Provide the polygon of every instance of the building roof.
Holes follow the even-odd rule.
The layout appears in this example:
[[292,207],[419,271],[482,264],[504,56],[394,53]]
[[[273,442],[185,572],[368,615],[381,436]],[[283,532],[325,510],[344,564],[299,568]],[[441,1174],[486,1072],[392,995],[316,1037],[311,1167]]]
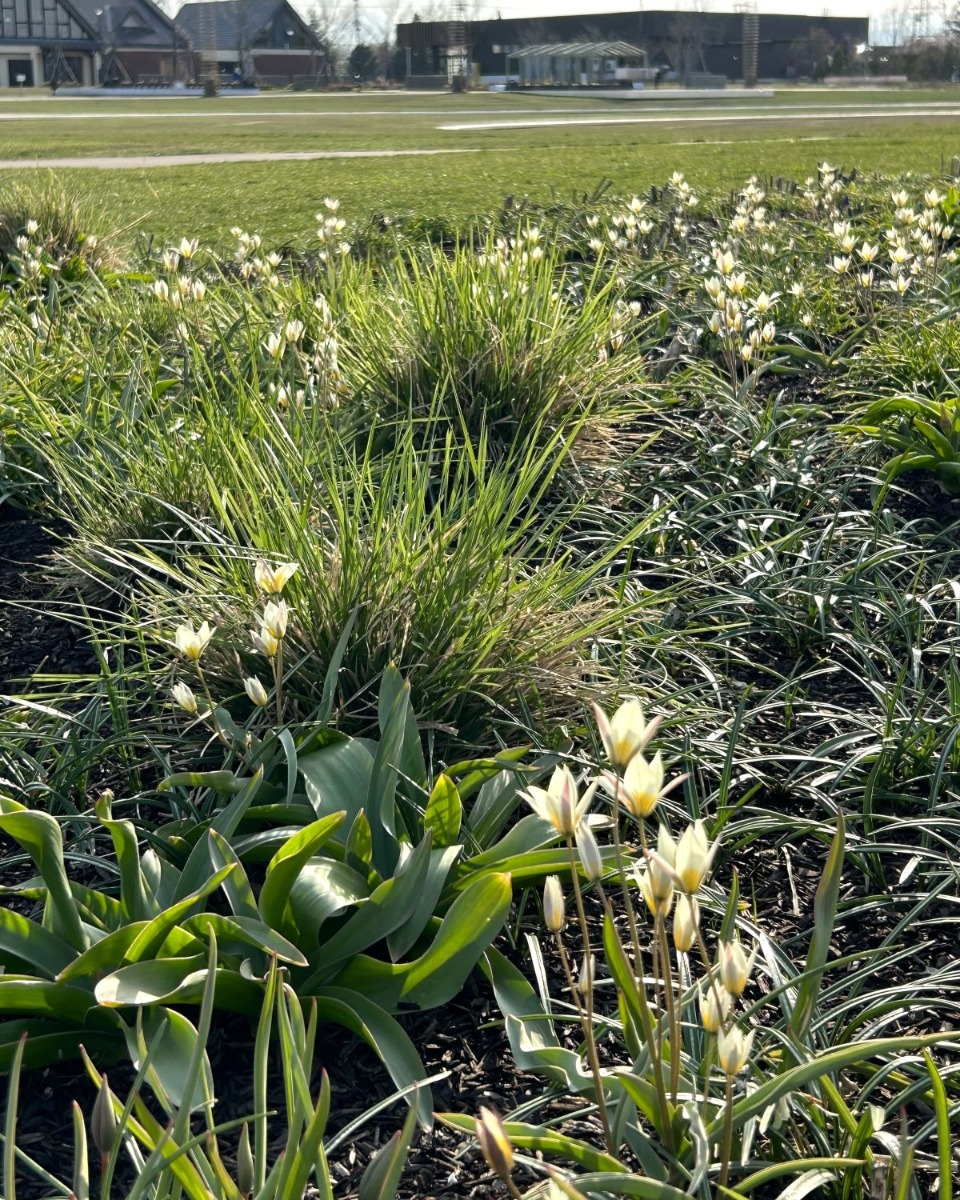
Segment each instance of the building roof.
[[70,6],[81,15],[86,25],[98,36],[108,34],[122,45],[141,46],[171,46],[173,38],[173,21],[151,0],[122,0],[112,3],[106,3],[102,0],[69,0]]
[[212,27],[216,50],[235,50],[241,45],[250,45],[260,33],[272,26],[280,14],[295,27],[315,38],[318,49],[321,44],[309,27],[286,0],[203,0],[184,4],[175,17],[177,26],[187,33],[196,49],[207,49],[206,43],[208,32],[207,19]]
[[567,58],[614,57],[645,58],[645,51],[638,46],[622,40],[607,41],[559,43],[533,45],[520,47],[511,52],[509,57],[516,59],[538,57]]

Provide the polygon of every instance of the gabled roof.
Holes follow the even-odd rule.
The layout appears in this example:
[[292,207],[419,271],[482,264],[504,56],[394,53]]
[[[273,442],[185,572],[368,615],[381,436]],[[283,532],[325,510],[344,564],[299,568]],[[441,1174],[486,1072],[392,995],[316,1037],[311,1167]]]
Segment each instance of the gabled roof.
[[84,22],[96,35],[109,34],[119,45],[172,46],[174,28],[172,20],[151,0],[114,0],[106,3],[102,0],[69,0],[70,5],[80,14]]
[[280,13],[285,22],[307,34],[316,41],[317,49],[321,48],[321,42],[306,23],[286,0],[204,0],[183,4],[176,16],[176,26],[189,36],[195,48],[201,50],[206,49],[207,29],[206,21],[208,17],[213,28],[216,50],[236,50],[240,44],[250,45],[262,31],[272,26]]

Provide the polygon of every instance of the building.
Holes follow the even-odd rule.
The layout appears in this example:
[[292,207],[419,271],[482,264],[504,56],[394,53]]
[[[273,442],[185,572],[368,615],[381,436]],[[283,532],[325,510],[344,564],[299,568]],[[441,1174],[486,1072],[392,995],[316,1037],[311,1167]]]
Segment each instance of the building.
[[82,84],[94,83],[95,58],[98,48],[96,25],[91,23],[78,8],[67,0],[0,0],[0,87],[32,87],[52,79],[57,71],[62,79]]
[[195,66],[186,34],[151,0],[125,0],[121,3],[106,3],[102,0],[69,0],[96,32],[99,51],[98,81],[104,85],[148,86],[169,84],[176,78],[191,83],[195,74]]
[[0,87],[63,86],[91,86],[100,82],[137,85],[171,81],[176,74],[189,78],[193,71],[188,39],[151,0],[126,0],[121,4],[106,3],[102,0],[0,0]]
[[[635,10],[629,12],[483,20],[469,24],[468,39],[472,67],[483,77],[503,79],[508,58],[524,47],[556,43],[623,41],[644,47],[650,66],[662,67],[682,78],[690,75],[723,77],[731,81],[744,79],[745,22],[756,22],[756,77],[765,80],[783,80],[803,76],[811,47],[831,46],[839,61],[848,61],[856,46],[868,42],[869,18],[658,10]],[[397,46],[405,50],[408,75],[438,77],[447,74],[446,57],[449,38],[446,23],[414,21],[397,26]],[[754,65],[751,61],[746,69],[752,74]]]
[[286,86],[299,82],[321,82],[328,76],[328,62],[323,43],[307,23],[286,0],[206,0],[196,3],[187,3],[178,12],[176,22],[189,38],[196,52],[206,59],[215,57],[220,74],[251,82],[262,82],[277,86]]

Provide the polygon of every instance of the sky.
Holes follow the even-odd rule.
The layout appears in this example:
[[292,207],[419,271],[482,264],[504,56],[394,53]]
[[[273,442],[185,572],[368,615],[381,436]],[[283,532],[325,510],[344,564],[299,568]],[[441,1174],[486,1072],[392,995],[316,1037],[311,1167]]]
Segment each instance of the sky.
[[[489,0],[487,8],[498,9],[504,17],[516,17],[587,13],[615,12],[647,9],[652,10],[686,10],[726,12],[735,10],[735,3],[718,0],[663,0],[641,0],[636,4],[585,0],[508,0],[498,4],[496,0]],[[796,13],[839,16],[867,16],[883,5],[872,4],[867,0],[757,0],[757,12]]]

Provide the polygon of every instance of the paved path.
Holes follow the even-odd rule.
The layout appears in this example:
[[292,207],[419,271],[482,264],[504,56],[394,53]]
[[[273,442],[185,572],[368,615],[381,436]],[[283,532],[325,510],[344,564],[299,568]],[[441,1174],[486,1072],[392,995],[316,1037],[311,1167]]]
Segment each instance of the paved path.
[[384,158],[391,157],[479,153],[476,149],[453,148],[445,149],[359,150],[321,151],[294,151],[178,154],[123,156],[106,156],[0,159],[0,170],[36,168],[47,169],[89,169],[118,170],[217,164],[284,161],[307,161],[329,159]]
[[837,120],[850,121],[913,117],[932,117],[939,118],[960,117],[960,103],[940,106],[899,106],[892,109],[885,106],[860,106],[838,110],[812,110],[776,112],[748,113],[727,111],[722,114],[702,115],[679,114],[674,111],[631,117],[602,117],[531,119],[507,121],[467,122],[437,125],[438,130],[448,131],[497,130],[552,127],[669,124],[711,124],[715,123]]

